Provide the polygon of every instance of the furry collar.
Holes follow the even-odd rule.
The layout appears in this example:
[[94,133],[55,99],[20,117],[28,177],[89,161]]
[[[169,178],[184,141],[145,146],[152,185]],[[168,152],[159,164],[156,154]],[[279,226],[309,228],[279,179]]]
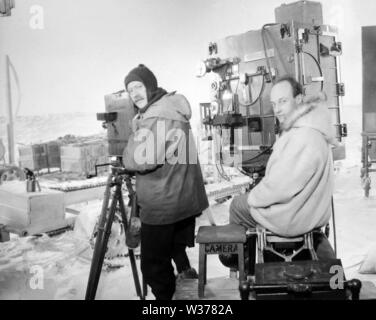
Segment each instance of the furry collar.
[[303,98],[303,102],[293,111],[289,117],[281,126],[281,131],[289,131],[294,125],[298,119],[311,112],[319,106],[319,105],[327,100],[325,93],[320,92],[319,94],[312,96],[304,96]]

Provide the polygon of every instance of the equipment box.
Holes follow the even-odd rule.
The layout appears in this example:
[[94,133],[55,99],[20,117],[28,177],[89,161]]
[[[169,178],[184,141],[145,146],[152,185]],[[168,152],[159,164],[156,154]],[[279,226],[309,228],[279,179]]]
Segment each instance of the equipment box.
[[65,219],[64,192],[43,188],[39,192],[26,192],[26,185],[25,181],[9,181],[0,186],[0,224],[4,224],[9,231],[17,233],[22,236],[24,236],[56,230],[66,227],[73,222]]
[[99,140],[100,141],[86,142],[88,143],[67,145],[61,147],[61,165],[62,171],[69,172],[86,173],[86,174],[95,172],[95,166],[101,164],[107,163],[108,161],[107,142]]
[[341,260],[337,259],[331,259],[329,260],[318,260],[264,263],[255,265],[255,281],[253,290],[257,299],[323,299],[342,300],[347,298],[347,292],[344,285],[344,275]]
[[132,133],[132,119],[136,116],[136,111],[134,106],[130,99],[129,95],[125,92],[121,92],[110,94],[105,96],[105,102],[106,112],[109,113],[116,112],[117,116],[115,121],[108,124],[107,126],[109,155],[112,156],[122,156],[125,148],[128,142],[129,138]]
[[305,23],[315,25],[323,25],[323,19],[322,6],[320,2],[306,1],[298,1],[293,3],[287,4],[283,4],[275,9],[275,18],[277,23],[288,23],[293,21],[301,23]]
[[61,168],[61,159],[60,152],[61,144],[57,142],[50,142],[48,143],[47,144],[47,152],[48,168]]
[[57,142],[49,142],[47,143],[30,145],[26,146],[19,147],[19,163],[21,167],[31,169],[29,170],[38,171],[42,169],[60,168],[61,164],[60,153],[60,144]]
[[24,167],[29,169],[38,171],[42,169],[47,168],[47,149],[46,144],[36,144],[32,145],[26,146],[19,148],[19,162],[21,167]]

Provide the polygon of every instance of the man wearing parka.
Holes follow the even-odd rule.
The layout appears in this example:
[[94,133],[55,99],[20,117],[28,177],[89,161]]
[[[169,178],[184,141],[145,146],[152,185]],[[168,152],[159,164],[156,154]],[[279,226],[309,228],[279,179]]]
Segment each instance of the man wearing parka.
[[171,259],[175,262],[179,273],[191,269],[185,250],[186,246],[194,246],[195,217],[201,214],[208,206],[208,202],[205,190],[203,178],[189,121],[191,117],[191,109],[188,101],[182,94],[168,93],[157,85],[157,80],[152,72],[144,65],[140,65],[129,72],[125,79],[125,86],[132,100],[138,109],[138,113],[133,121],[133,131],[123,155],[123,163],[126,170],[136,172],[136,183],[137,201],[140,209],[141,229],[141,267],[145,281],[151,288],[156,299],[167,300],[172,298],[175,290],[175,277]]
[[271,102],[275,115],[281,124],[281,132],[274,145],[273,150],[266,167],[265,176],[249,193],[233,199],[230,208],[230,223],[239,224],[252,228],[259,225],[281,236],[292,237],[306,233],[316,228],[324,226],[328,223],[331,215],[331,205],[334,183],[334,174],[332,154],[332,149],[337,143],[334,137],[334,128],[330,120],[330,115],[324,94],[303,97],[301,85],[293,78],[288,76],[282,78],[275,83],[271,92]]

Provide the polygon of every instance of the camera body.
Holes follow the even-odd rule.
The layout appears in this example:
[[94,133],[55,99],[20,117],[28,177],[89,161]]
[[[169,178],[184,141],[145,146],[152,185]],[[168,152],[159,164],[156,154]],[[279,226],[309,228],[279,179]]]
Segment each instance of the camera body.
[[132,119],[136,116],[137,112],[127,92],[123,91],[105,95],[105,103],[106,113],[97,113],[97,120],[103,121],[103,127],[107,129],[109,156],[114,157],[122,157],[125,148],[132,133]]
[[11,16],[11,11],[14,7],[15,9],[15,1],[13,0],[0,0],[0,16]]

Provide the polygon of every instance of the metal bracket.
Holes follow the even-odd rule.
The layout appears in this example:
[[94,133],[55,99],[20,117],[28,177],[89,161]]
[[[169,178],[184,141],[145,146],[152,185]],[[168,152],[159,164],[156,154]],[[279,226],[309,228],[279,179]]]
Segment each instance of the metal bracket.
[[[286,238],[275,235],[263,228],[257,227],[256,229],[258,250],[257,263],[263,263],[263,253],[265,250],[273,253],[281,258],[287,262],[291,262],[294,257],[303,250],[309,250],[312,260],[318,260],[317,254],[314,249],[313,238],[313,232],[309,232],[299,237],[290,238]],[[301,246],[295,250],[289,255],[281,253],[275,250],[272,244],[277,242],[286,243],[293,243],[302,242]]]
[[344,83],[336,83],[336,92],[338,96],[345,96],[345,87]]
[[217,43],[213,42],[210,42],[209,45],[208,49],[209,51],[209,55],[216,54],[218,53],[218,50]]
[[348,133],[347,126],[347,124],[343,123],[345,124],[341,124],[340,127],[340,133],[341,137],[347,137]]
[[291,37],[291,33],[289,25],[285,24],[282,24],[281,27],[280,31],[281,35],[281,38],[284,39],[287,34],[287,37]]

